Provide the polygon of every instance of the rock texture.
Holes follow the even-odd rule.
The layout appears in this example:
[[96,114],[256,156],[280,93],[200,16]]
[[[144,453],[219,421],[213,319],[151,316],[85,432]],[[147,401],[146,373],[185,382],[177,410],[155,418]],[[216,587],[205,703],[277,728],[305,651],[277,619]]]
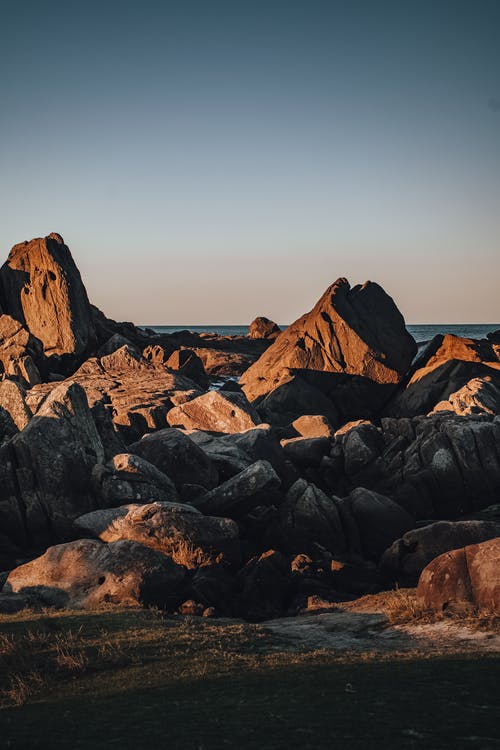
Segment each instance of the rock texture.
[[26,327],[32,335],[41,341],[47,356],[70,356],[77,357],[89,351],[96,342],[96,334],[86,291],[69,249],[59,234],[54,233],[44,238],[39,238],[16,245],[12,248],[7,261],[0,270],[1,308]]
[[104,460],[104,450],[86,399],[85,392],[75,383],[64,383],[55,388],[36,414],[20,432],[0,448],[0,526],[12,540],[24,547],[35,548],[62,539],[71,527],[72,519],[95,507],[91,487],[91,476],[94,466]]
[[170,410],[167,415],[167,421],[173,427],[178,427],[195,430],[202,430],[221,433],[238,433],[254,427],[262,421],[256,411],[248,402],[244,394],[240,393],[210,391]]
[[205,516],[191,506],[161,502],[157,502],[144,505],[131,504],[108,510],[99,510],[82,516],[75,521],[76,528],[85,535],[96,537],[106,542],[112,542],[124,539],[134,541],[156,550],[171,558],[180,565],[190,568],[224,562],[234,565],[240,563],[240,548],[238,527],[234,521],[224,518],[216,518]]
[[438,611],[467,605],[500,613],[500,537],[482,543],[468,546],[448,552],[436,558],[425,568],[420,577],[417,592],[424,606],[429,609]]
[[442,521],[408,531],[388,548],[382,557],[380,565],[382,571],[388,580],[407,586],[415,586],[423,570],[432,560],[446,552],[473,544],[477,544],[496,537],[500,535],[500,523],[471,520],[453,522]]
[[76,541],[51,547],[40,557],[15,569],[9,574],[4,589],[8,592],[30,595],[44,605],[71,608],[92,608],[109,605],[134,606],[142,605],[171,606],[181,602],[185,575],[184,569],[162,554],[135,542],[126,540],[107,544],[92,539],[82,539]]
[[277,337],[281,333],[281,329],[276,323],[265,317],[261,316],[254,319],[249,327],[249,338],[254,339],[272,339]]
[[[255,364],[244,373],[241,380],[244,390],[250,400],[260,404],[274,392],[284,389],[291,402],[295,396],[298,402],[295,409],[291,405],[287,410],[299,416],[307,412],[302,407],[300,391],[313,389],[334,403],[326,412],[323,408],[317,411],[329,417],[334,411],[352,414],[351,419],[361,415],[356,413],[369,399],[378,406],[386,400],[407,371],[416,352],[415,342],[406,330],[403,318],[393,301],[377,284],[370,282],[351,288],[346,279],[338,279],[323,295],[311,312],[304,315],[283,332]],[[267,409],[278,412],[278,404],[272,407],[268,402]]]

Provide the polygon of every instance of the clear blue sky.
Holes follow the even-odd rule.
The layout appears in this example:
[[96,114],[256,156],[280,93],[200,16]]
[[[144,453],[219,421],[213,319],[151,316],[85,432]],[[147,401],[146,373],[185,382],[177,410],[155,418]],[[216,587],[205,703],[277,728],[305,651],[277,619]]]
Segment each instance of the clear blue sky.
[[352,283],[376,279],[393,295],[409,322],[495,322],[500,320],[500,6],[498,0],[411,2],[308,0],[233,2],[37,1],[3,3],[0,33],[0,238],[3,257],[16,242],[58,230],[71,247],[93,301],[112,317],[150,323],[245,323],[259,313],[287,323],[307,309],[337,276],[347,276]]

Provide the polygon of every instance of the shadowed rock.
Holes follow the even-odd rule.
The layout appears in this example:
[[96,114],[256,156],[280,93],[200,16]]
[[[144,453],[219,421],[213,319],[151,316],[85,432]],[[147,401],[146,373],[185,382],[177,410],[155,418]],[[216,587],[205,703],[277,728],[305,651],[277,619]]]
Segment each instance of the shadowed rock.
[[479,543],[500,536],[500,524],[484,521],[467,520],[455,522],[442,521],[409,531],[391,545],[383,555],[380,564],[381,571],[388,580],[409,586],[415,586],[422,571],[431,561],[443,553],[469,545]]
[[278,476],[268,461],[259,460],[211,491],[194,500],[193,504],[204,513],[216,515],[227,515],[233,518],[237,518],[259,504],[270,504],[274,498],[273,492],[278,489],[281,483]]
[[92,477],[93,485],[100,507],[113,507],[127,503],[148,503],[154,501],[164,501],[175,502],[179,499],[176,488],[172,480],[150,463],[142,458],[131,454],[123,453],[114,456],[105,466],[98,464],[94,469]]
[[126,505],[115,509],[99,510],[82,516],[75,521],[75,527],[84,534],[94,536],[106,542],[112,542],[122,539],[128,539],[152,548],[172,558],[175,562],[188,568],[194,568],[216,562],[235,564],[240,563],[240,550],[238,526],[234,521],[224,518],[216,518],[205,516],[191,506],[164,502],[155,502],[144,505]]

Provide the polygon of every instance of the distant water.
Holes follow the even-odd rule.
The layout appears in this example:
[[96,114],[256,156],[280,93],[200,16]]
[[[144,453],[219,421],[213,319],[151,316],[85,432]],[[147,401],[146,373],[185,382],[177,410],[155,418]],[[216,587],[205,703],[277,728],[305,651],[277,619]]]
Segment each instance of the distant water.
[[[493,324],[440,324],[432,325],[428,324],[414,325],[407,325],[408,330],[418,343],[432,339],[435,335],[448,333],[467,338],[485,338],[488,333],[500,329],[500,323]],[[159,333],[173,333],[177,331],[186,330],[202,333],[214,333],[224,336],[247,336],[250,327],[243,325],[229,325],[222,326],[218,325],[198,326],[172,326],[156,325],[148,327]],[[281,325],[282,329],[286,328],[286,325]]]

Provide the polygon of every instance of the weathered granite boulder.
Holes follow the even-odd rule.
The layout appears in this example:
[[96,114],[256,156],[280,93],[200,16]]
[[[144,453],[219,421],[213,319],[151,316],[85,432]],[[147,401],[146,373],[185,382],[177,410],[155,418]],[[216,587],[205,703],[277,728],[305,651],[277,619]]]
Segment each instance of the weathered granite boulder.
[[170,410],[167,415],[167,421],[171,426],[197,430],[202,430],[223,433],[233,433],[251,429],[261,422],[259,415],[242,393],[221,393],[217,391],[210,391]]
[[122,539],[128,539],[152,548],[171,558],[178,564],[190,568],[222,562],[237,565],[240,561],[239,533],[237,524],[230,519],[205,516],[191,506],[176,503],[155,502],[144,505],[131,504],[112,509],[94,511],[75,520],[75,528],[86,536],[96,537],[106,542],[113,542]]
[[281,328],[276,323],[265,317],[261,316],[254,319],[249,327],[249,338],[254,339],[269,339],[276,338],[281,332]]
[[226,515],[232,518],[239,518],[257,505],[266,505],[272,503],[275,497],[275,492],[281,485],[280,479],[268,461],[259,460],[211,491],[193,500],[193,504],[204,513],[220,516]]
[[30,595],[46,606],[90,609],[112,605],[128,606],[149,605],[172,608],[183,600],[183,589],[185,582],[185,569],[177,565],[169,558],[154,550],[132,541],[123,540],[107,544],[91,539],[83,539],[50,547],[42,556],[11,571],[3,588],[8,592]]
[[417,589],[417,593],[425,608],[436,611],[442,611],[448,608],[468,606],[500,612],[500,537],[488,541],[447,552],[434,559],[423,571],[420,577]]
[[21,243],[13,247],[6,262],[0,271],[1,299],[2,309],[25,326],[31,334],[42,342],[46,356],[69,356],[73,360],[89,352],[96,342],[96,333],[87,294],[79,272],[68,248],[59,234],[53,233],[48,236]]
[[[387,415],[399,417],[408,417],[427,414],[439,403],[447,400],[459,391],[470,381],[476,378],[494,380],[500,386],[500,346],[489,341],[468,339],[448,334],[436,336],[417,358],[413,364],[410,376],[403,390],[396,394],[384,410]],[[455,397],[455,402],[459,403],[460,399]]]
[[331,446],[331,440],[327,437],[315,437],[311,438],[303,437],[284,439],[282,443],[285,456],[297,466],[302,467],[318,467],[323,457],[329,453]]
[[288,561],[285,555],[275,550],[270,550],[249,561],[237,574],[237,592],[234,605],[235,614],[252,621],[258,621],[281,615],[286,608],[291,588],[291,575]]
[[4,380],[0,382],[0,421],[1,439],[9,438],[24,428],[32,417],[32,413],[26,403],[24,388],[17,382],[10,380]]
[[292,426],[293,428],[300,436],[309,438],[326,437],[333,437],[334,433],[334,429],[326,417],[322,415],[304,415],[293,421]]
[[479,378],[475,378],[469,381],[457,391],[449,395],[447,399],[439,402],[433,408],[432,412],[445,411],[452,412],[460,416],[468,416],[478,414],[483,414],[500,415],[500,371],[499,377],[495,379],[489,377]]
[[461,417],[445,412],[439,412],[428,416],[409,419],[382,418],[380,429],[367,430],[361,425],[350,430],[343,442],[336,442],[334,448],[341,453],[339,462],[344,468],[344,474],[331,489],[341,495],[350,487],[363,486],[388,496],[407,509],[416,520],[439,519],[453,519],[496,503],[500,489],[500,457],[497,446],[500,442],[500,418],[487,415]]
[[198,355],[193,351],[189,349],[178,349],[172,353],[165,363],[165,366],[172,370],[180,372],[184,376],[198,384],[204,390],[208,388],[209,384],[209,379],[202,361]]
[[276,532],[280,543],[280,548],[290,552],[308,552],[314,549],[318,544],[334,554],[346,552],[346,542],[336,501],[328,496],[313,484],[309,483],[303,479],[299,479],[290,488],[287,493],[285,502],[280,506]]
[[75,517],[94,508],[95,502],[91,487],[91,476],[94,466],[104,461],[104,450],[87,402],[85,392],[75,383],[62,383],[54,388],[37,413],[20,432],[0,448],[0,526],[12,540],[22,547],[40,547],[65,538]]
[[442,521],[408,531],[388,548],[383,555],[380,562],[380,569],[386,579],[407,586],[415,586],[423,569],[434,559],[445,552],[485,541],[500,536],[500,523],[476,520],[467,520],[454,522]]
[[0,315],[0,369],[8,376],[19,379],[28,387],[41,382],[40,370],[44,371],[44,362],[43,347],[41,341],[34,336],[18,321],[8,315]]
[[215,487],[218,482],[218,474],[215,466],[206,453],[199,447],[186,435],[174,428],[167,428],[146,436],[129,446],[130,452],[143,458],[172,479],[175,485],[180,490],[184,484],[197,484],[207,489]]
[[360,487],[352,491],[346,500],[350,511],[355,520],[364,558],[377,562],[385,550],[397,539],[415,526],[415,519],[411,517],[409,513],[389,498],[364,488]]
[[98,464],[94,469],[92,477],[95,493],[99,500],[99,506],[105,508],[114,507],[128,503],[148,503],[154,501],[164,501],[175,502],[179,500],[177,490],[171,479],[149,462],[138,456],[126,453],[122,453],[114,456],[106,465]]
[[[403,318],[393,301],[378,285],[370,282],[351,288],[346,279],[338,279],[324,294],[310,313],[305,314],[283,332],[258,360],[242,375],[241,384],[249,399],[264,409],[266,419],[271,422],[273,413],[279,418],[279,411],[297,417],[310,411],[303,408],[308,399],[314,406],[314,410],[337,422],[341,416],[343,421],[369,415],[387,400],[408,369],[417,350],[415,342],[406,330]],[[277,403],[271,403],[270,394],[285,390],[285,405],[281,395]],[[321,395],[332,404],[322,408]],[[310,397],[316,393],[313,403]]]

